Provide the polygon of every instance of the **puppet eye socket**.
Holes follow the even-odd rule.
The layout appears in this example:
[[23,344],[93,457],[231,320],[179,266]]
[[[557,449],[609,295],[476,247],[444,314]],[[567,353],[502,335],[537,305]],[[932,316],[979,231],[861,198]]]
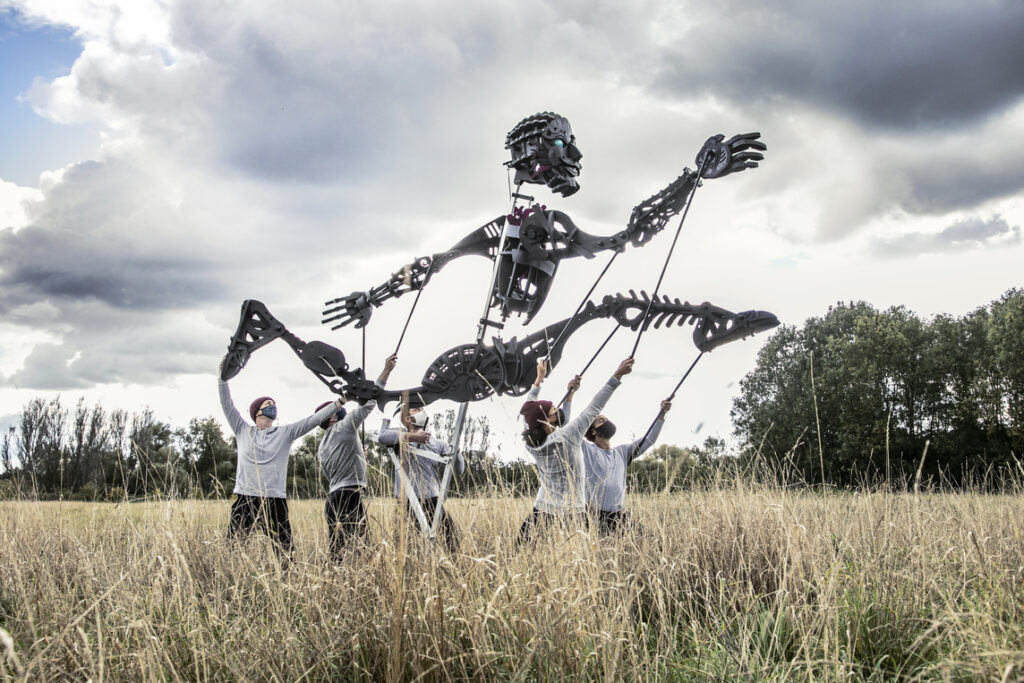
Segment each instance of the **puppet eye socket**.
[[564,142],[561,138],[557,138],[554,142],[555,145],[559,147],[564,147]]

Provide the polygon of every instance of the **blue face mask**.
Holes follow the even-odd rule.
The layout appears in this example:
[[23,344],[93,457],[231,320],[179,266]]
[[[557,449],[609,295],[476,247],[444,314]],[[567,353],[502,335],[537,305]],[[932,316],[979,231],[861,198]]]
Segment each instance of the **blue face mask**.
[[339,422],[343,420],[347,413],[346,409],[344,407],[340,407],[335,413],[336,417]]
[[271,420],[275,420],[277,417],[277,410],[276,405],[270,405],[265,407],[260,410],[260,414],[261,414]]

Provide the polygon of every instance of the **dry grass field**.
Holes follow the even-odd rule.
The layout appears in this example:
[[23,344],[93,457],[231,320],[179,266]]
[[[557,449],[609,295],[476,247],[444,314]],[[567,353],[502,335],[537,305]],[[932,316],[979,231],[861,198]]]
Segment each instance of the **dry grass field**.
[[120,504],[0,502],[0,671],[10,680],[440,680],[1024,680],[1024,496],[817,494],[734,484],[713,490],[631,500],[644,532],[605,540],[581,531],[554,534],[531,548],[516,550],[512,542],[531,501],[498,498],[454,500],[450,509],[464,536],[458,556],[427,550],[414,532],[406,534],[391,500],[371,501],[371,541],[337,565],[328,561],[321,501],[291,501],[297,551],[293,562],[283,569],[262,539],[234,551],[223,543],[229,504],[225,501],[159,501]]

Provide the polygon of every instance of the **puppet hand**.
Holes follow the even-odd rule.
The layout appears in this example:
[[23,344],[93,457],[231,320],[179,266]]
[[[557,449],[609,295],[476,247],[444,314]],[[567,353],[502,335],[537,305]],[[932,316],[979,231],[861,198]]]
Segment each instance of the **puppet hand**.
[[723,143],[724,135],[718,134],[708,139],[697,156],[696,161],[698,168],[705,166],[701,177],[710,179],[724,176],[750,168],[758,168],[758,162],[765,157],[760,152],[766,150],[766,144],[760,140],[760,133],[755,132],[746,134],[738,134]]
[[356,328],[364,328],[370,320],[373,308],[367,292],[361,292],[357,291],[329,302],[323,313],[324,317],[323,323],[338,321],[334,328],[341,327],[354,323]]

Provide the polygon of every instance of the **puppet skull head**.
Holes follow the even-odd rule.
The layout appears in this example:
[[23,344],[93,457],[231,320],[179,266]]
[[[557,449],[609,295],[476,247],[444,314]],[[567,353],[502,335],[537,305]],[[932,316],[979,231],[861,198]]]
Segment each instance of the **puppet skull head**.
[[530,183],[547,185],[551,191],[566,196],[574,194],[580,188],[577,179],[581,170],[582,155],[576,145],[570,124],[566,118],[551,112],[542,112],[526,118],[517,124],[507,135],[505,147],[510,150],[512,159],[504,164],[516,170],[515,184]]

